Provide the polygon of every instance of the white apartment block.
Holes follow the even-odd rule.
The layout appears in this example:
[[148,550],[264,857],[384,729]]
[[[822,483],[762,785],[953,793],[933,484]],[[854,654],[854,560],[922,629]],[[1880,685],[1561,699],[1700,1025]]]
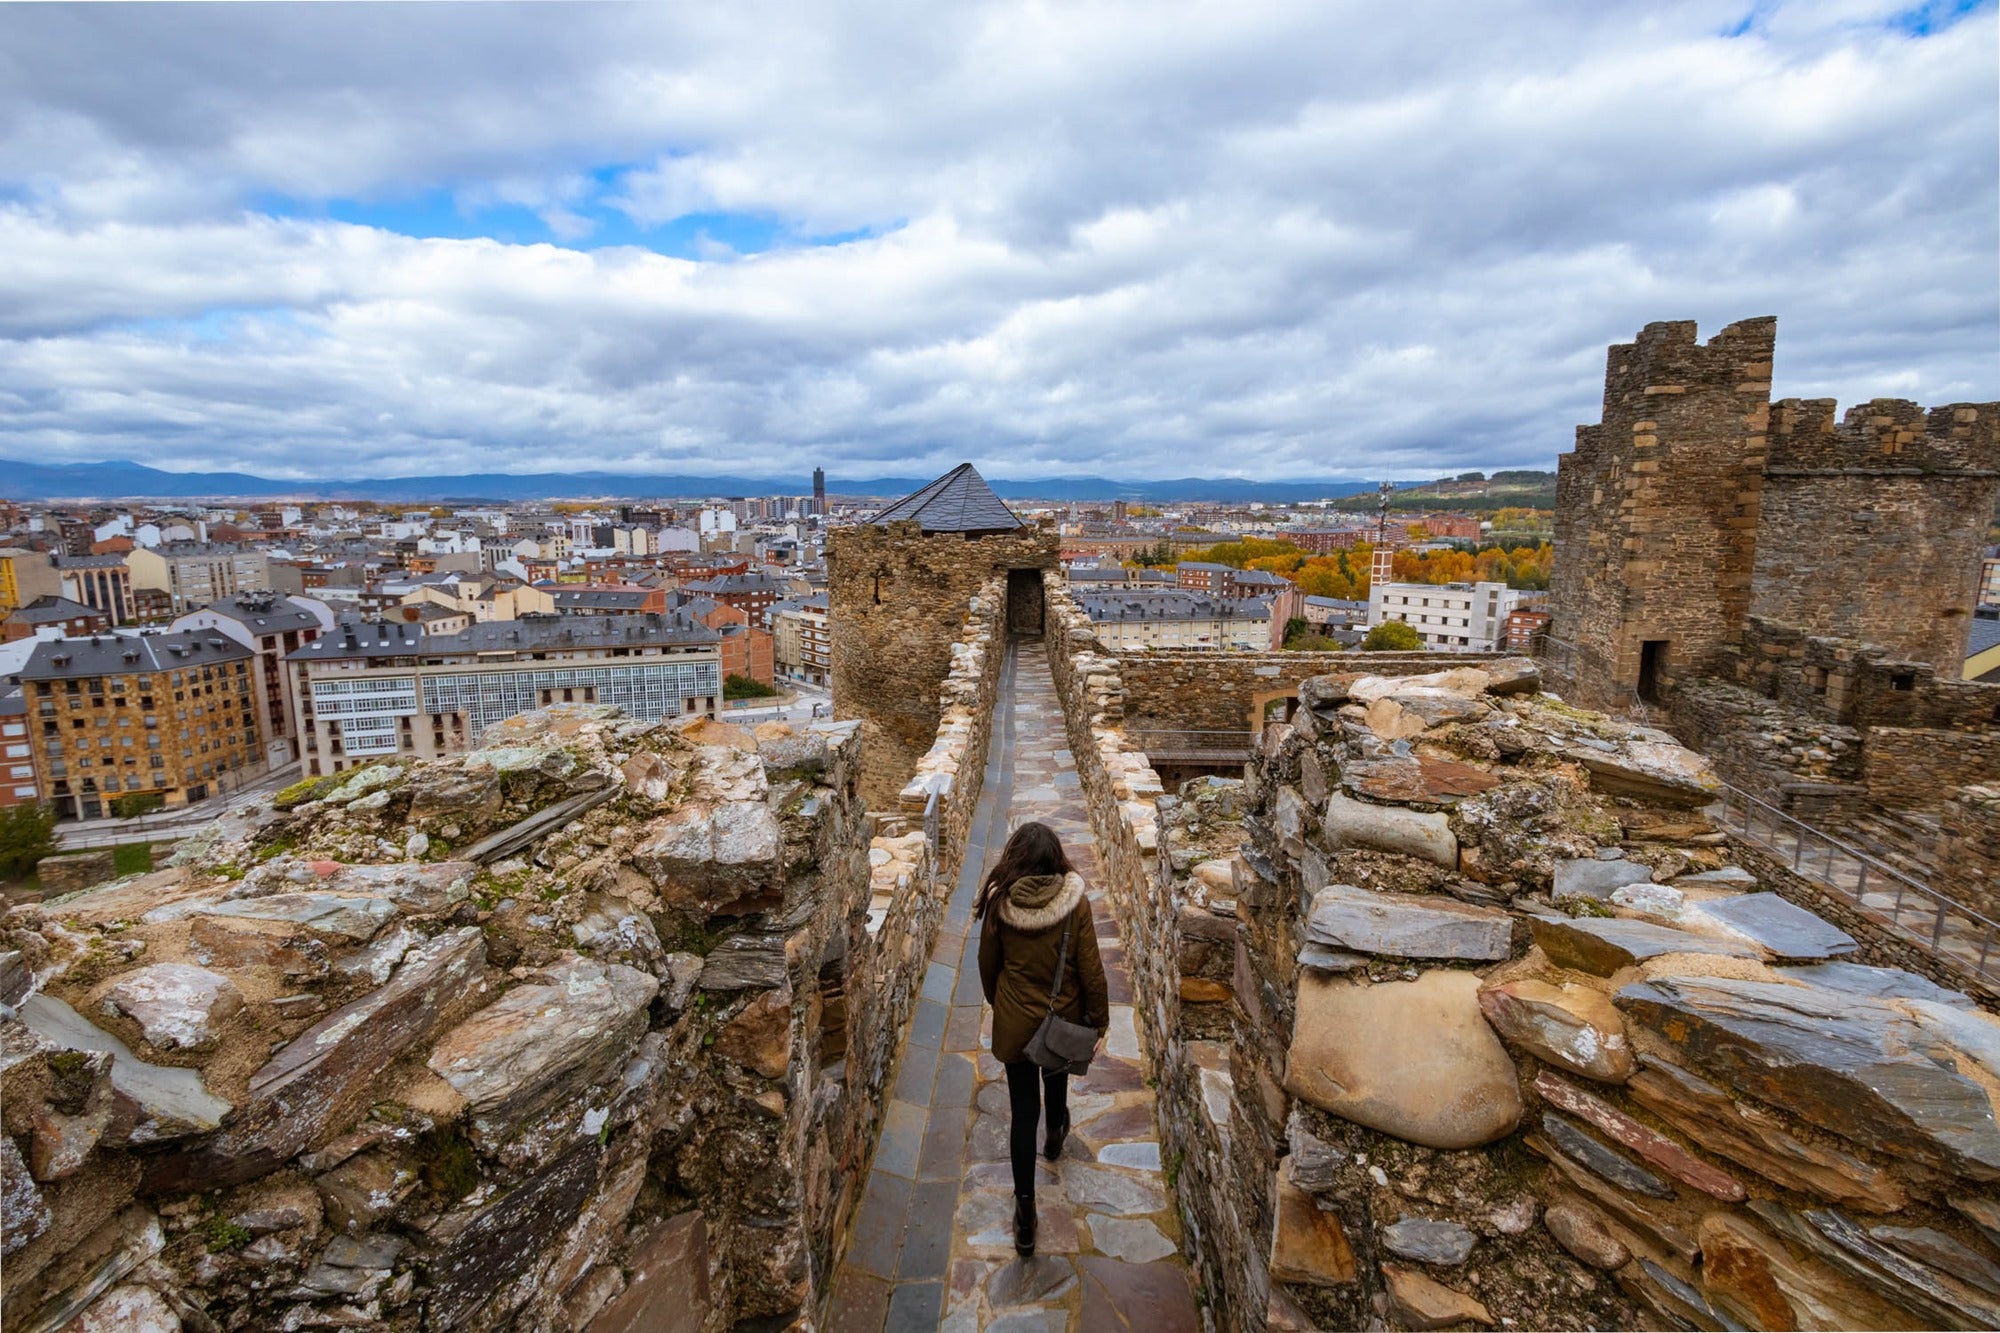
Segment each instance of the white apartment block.
[[202,542],[169,542],[152,549],[137,547],[126,558],[133,588],[166,590],[176,613],[186,612],[245,591],[268,589],[270,582],[268,561],[264,552],[250,548]]
[[1396,619],[1416,628],[1427,649],[1461,651],[1498,651],[1505,643],[1507,618],[1520,602],[1522,594],[1500,582],[1459,583],[1442,585],[1378,582],[1371,585],[1368,620],[1370,628]]
[[427,635],[420,623],[346,623],[287,655],[293,715],[298,718],[306,774],[333,774],[388,755],[428,758],[472,748],[488,727],[520,713],[558,703],[612,703],[636,720],[653,721],[695,713],[714,714],[722,701],[720,633],[678,613],[478,623],[454,635]]

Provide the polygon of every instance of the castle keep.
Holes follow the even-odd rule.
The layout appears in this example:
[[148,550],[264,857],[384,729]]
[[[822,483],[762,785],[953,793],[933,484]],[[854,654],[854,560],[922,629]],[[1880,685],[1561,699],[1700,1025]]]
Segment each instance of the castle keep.
[[2000,487],[2000,404],[1955,404],[1926,412],[1907,401],[1880,400],[1852,408],[1841,421],[1831,400],[1769,400],[1776,320],[1763,317],[1732,324],[1702,345],[1692,322],[1651,323],[1633,343],[1610,348],[1601,423],[1578,428],[1575,450],[1560,460],[1551,636],[1574,647],[1577,689],[1599,701],[1656,697],[1673,681],[1728,674],[1754,617],[1808,635],[1837,636],[1881,647],[1895,658],[1953,668],[1962,656],[1984,530]]

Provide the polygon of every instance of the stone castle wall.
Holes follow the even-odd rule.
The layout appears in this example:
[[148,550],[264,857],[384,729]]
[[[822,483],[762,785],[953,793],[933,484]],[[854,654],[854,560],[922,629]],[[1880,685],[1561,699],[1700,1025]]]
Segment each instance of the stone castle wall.
[[[1985,1046],[2000,1026],[1918,975],[1867,966],[1897,959],[1898,940],[1855,940],[1763,889],[1796,887],[1700,816],[1715,780],[1667,737],[1535,696],[1532,675],[1478,671],[1402,680],[1346,675],[1306,681],[1293,722],[1268,727],[1245,782],[1190,782],[1179,797],[1121,800],[1114,779],[1142,761],[1120,742],[1126,687],[1079,617],[1052,595],[1051,642],[1084,787],[1134,964],[1135,1001],[1156,1064],[1163,1145],[1217,1326],[1253,1329],[1496,1324],[1531,1327],[1972,1325],[1992,1315],[1978,1278],[1992,1262],[1995,1215],[1976,1197],[1997,1141]],[[1885,1077],[1943,1080],[1892,1111],[1879,1102]]]
[[1585,662],[1579,681],[1596,703],[1638,686],[1643,640],[1669,643],[1663,674],[1669,679],[1705,673],[1748,611],[1763,478],[1776,320],[1764,318],[1734,323],[1701,345],[1692,322],[1649,323],[1634,342],[1609,349],[1601,424],[1578,428],[1575,449],[1559,459],[1550,635],[1573,646]]
[[883,1103],[976,801],[1002,652],[1002,583],[992,577],[953,619],[948,668],[931,686],[941,719],[916,781],[940,792],[935,851],[922,814],[870,817],[862,801],[862,724],[630,723],[609,707],[564,706],[510,720],[471,754],[314,780],[191,843],[174,868],[6,914],[0,964],[0,1177],[7,1328],[54,1329],[86,1309],[105,1326],[481,1328],[703,1331],[812,1321],[879,1130]]
[[[1005,655],[1004,580],[992,579],[969,601],[966,621],[940,691],[941,715],[936,740],[919,762],[894,814],[876,817],[878,832],[869,843],[870,884],[866,912],[844,980],[848,1003],[860,1013],[848,1039],[846,1086],[856,1130],[831,1182],[838,1199],[827,1235],[845,1236],[868,1171],[896,1073],[896,1061],[964,854],[981,787],[996,695]],[[934,851],[926,833],[925,806],[932,789],[938,793],[937,838]]]
[[872,808],[891,811],[921,757],[934,742],[940,720],[939,688],[951,669],[951,655],[972,598],[999,570],[1055,568],[1059,552],[1055,532],[1040,527],[993,535],[923,534],[913,522],[900,522],[881,527],[869,525],[835,529],[829,536],[829,624],[834,716],[860,719],[866,767],[862,791]]
[[1954,666],[1962,659],[1988,520],[2000,487],[2000,414],[1990,405],[1957,404],[1925,412],[1911,401],[1884,400],[1853,406],[1839,422],[1833,400],[1785,400],[1773,405],[1750,613],[1813,635],[1833,635],[1881,646],[1892,658]]
[[[1295,700],[1300,681],[1329,670],[1332,659],[1322,652],[1148,652],[1121,653],[1118,659],[1125,695],[1125,714],[1129,730],[1254,731],[1262,727],[1265,705],[1275,700]],[[1366,662],[1366,668],[1379,674],[1412,674],[1491,658],[1489,654],[1371,653],[1339,661]]]
[[86,1308],[103,1324],[194,1327],[659,1328],[658,1293],[674,1292],[670,1328],[705,1331],[807,1311],[828,1270],[841,1165],[865,1155],[868,1126],[846,1056],[890,1007],[843,986],[849,961],[868,958],[869,865],[856,724],[634,724],[609,707],[565,706],[510,720],[471,754],[302,782],[268,809],[194,840],[175,867],[6,914],[0,1070],[8,1328],[53,1328]]

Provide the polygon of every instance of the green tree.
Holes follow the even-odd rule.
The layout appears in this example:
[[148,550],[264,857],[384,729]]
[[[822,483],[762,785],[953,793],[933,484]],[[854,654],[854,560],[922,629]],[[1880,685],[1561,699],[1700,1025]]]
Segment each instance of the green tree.
[[726,676],[724,682],[724,699],[729,700],[772,697],[780,693],[776,689],[750,677],[733,673]]
[[44,804],[23,804],[0,811],[0,875],[12,879],[22,878],[31,873],[40,860],[56,852],[54,807]]
[[1363,651],[1413,651],[1423,648],[1422,640],[1417,630],[1404,621],[1387,621],[1370,629],[1362,642]]
[[1293,642],[1300,637],[1310,632],[1310,623],[1302,616],[1292,616],[1287,619],[1283,632],[1282,641],[1286,648],[1290,648]]

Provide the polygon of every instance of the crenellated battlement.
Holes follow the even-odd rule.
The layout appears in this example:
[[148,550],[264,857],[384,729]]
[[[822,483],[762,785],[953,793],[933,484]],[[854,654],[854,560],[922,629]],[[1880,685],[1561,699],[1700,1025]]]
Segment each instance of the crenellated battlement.
[[1842,417],[1832,399],[1784,399],[1772,405],[1767,471],[1826,469],[1893,474],[1914,471],[1938,474],[2000,471],[2000,416],[1991,405],[1960,403],[1928,409],[1904,399],[1879,399],[1851,406]]

